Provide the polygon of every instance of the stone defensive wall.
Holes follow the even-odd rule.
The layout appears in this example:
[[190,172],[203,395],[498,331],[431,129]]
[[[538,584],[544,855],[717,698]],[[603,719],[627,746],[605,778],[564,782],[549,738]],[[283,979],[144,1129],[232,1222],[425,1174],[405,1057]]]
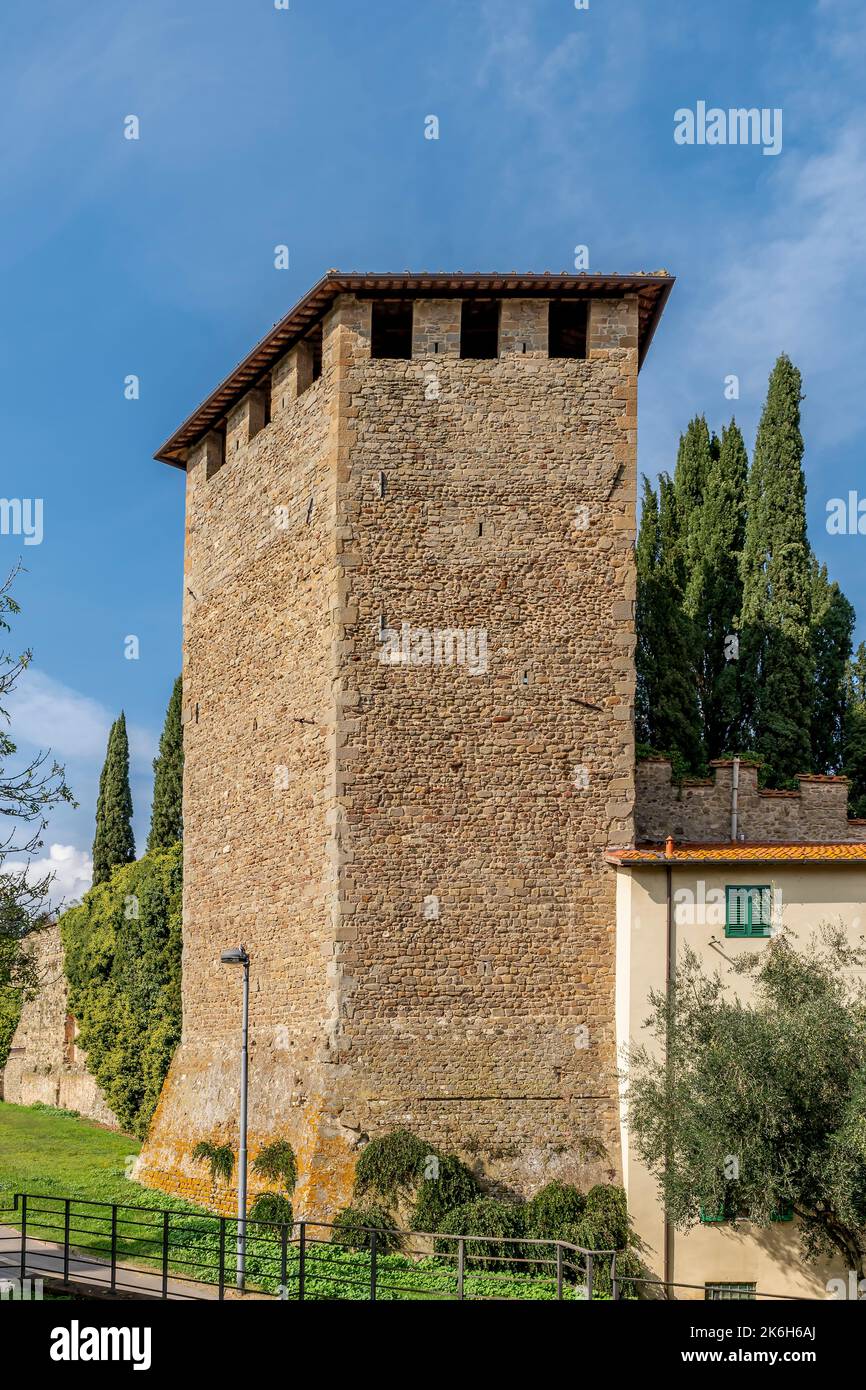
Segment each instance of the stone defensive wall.
[[[838,843],[847,841],[866,842],[866,821],[847,818],[848,779],[841,776],[799,775],[797,790],[759,790],[757,764],[740,760],[736,795],[737,839],[759,843]],[[716,760],[711,763],[712,775],[709,779],[687,779],[679,784],[672,779],[671,762],[664,758],[650,758],[637,763],[635,825],[636,843],[663,843],[670,834],[677,842],[716,843],[731,841],[734,800],[734,760]]]

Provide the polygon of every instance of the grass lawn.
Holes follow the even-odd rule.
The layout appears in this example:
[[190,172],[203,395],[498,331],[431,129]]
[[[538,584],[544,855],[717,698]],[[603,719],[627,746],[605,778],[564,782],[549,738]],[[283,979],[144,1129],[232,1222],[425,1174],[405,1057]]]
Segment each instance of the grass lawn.
[[[140,1217],[134,1212],[121,1213],[118,1220],[119,1250],[132,1262],[153,1264],[162,1226],[155,1208],[205,1218],[204,1209],[130,1181],[124,1174],[142,1146],[137,1140],[67,1112],[40,1106],[29,1107],[0,1102],[0,1223],[21,1229],[20,1211],[10,1211],[15,1193],[25,1193],[44,1198],[72,1198],[72,1244],[76,1250],[100,1253],[110,1248],[110,1211],[106,1208],[89,1208],[85,1202],[128,1204],[145,1210]],[[28,1229],[35,1239],[63,1241],[63,1202],[28,1202]],[[198,1243],[216,1228],[213,1220],[181,1221],[171,1243],[182,1257],[192,1235]]]
[[137,1155],[141,1146],[134,1138],[101,1127],[63,1111],[21,1106],[0,1102],[0,1192],[5,1207],[10,1193],[23,1192],[84,1198],[97,1201],[141,1203],[143,1197],[160,1196],[152,1205],[167,1204],[162,1195],[147,1192],[124,1176],[126,1161]]
[[[156,1211],[170,1209],[170,1270],[214,1283],[219,1250],[219,1225],[204,1209],[141,1186],[125,1177],[126,1167],[140,1150],[139,1141],[63,1111],[0,1103],[0,1224],[20,1228],[20,1213],[9,1210],[15,1192],[50,1198],[71,1198],[74,1248],[99,1255],[108,1254],[111,1218],[109,1208],[89,1209],[84,1202],[130,1204],[143,1210],[119,1214],[117,1226],[119,1261],[156,1264],[162,1233],[162,1218]],[[370,1252],[311,1242],[307,1255],[305,1282],[307,1299],[364,1300],[369,1297]],[[435,1258],[413,1259],[401,1254],[379,1256],[377,1295],[382,1301],[455,1297],[455,1274],[449,1262]],[[506,1278],[466,1271],[466,1297],[550,1300],[556,1296],[553,1278],[527,1275]],[[281,1283],[281,1251],[272,1227],[250,1228],[247,1249],[247,1267],[250,1284],[274,1293]],[[30,1205],[27,1230],[37,1239],[63,1241],[63,1203],[55,1201]],[[298,1247],[289,1245],[286,1284],[288,1299],[297,1298]],[[226,1222],[225,1275],[229,1287],[233,1282],[234,1222]]]

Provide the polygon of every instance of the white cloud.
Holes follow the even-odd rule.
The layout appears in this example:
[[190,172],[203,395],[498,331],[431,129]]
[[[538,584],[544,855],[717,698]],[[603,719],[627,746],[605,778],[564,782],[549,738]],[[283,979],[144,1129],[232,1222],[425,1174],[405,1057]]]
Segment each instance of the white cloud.
[[[49,748],[59,759],[79,759],[95,761],[100,767],[105,755],[108,735],[114,716],[99,702],[68,687],[35,669],[29,668],[22,675],[5,702],[16,742],[24,741],[40,749]],[[148,771],[157,750],[157,740],[148,730],[128,723],[131,763]]]
[[822,152],[805,157],[791,151],[768,191],[767,210],[763,216],[737,219],[728,227],[726,252],[720,257],[703,306],[697,305],[689,350],[693,361],[713,363],[717,375],[732,372],[762,388],[776,356],[785,350],[803,371],[806,391],[822,403],[810,421],[810,443],[832,446],[846,440],[862,428],[860,377],[866,337],[858,287],[859,269],[866,254],[866,125],[859,117],[846,124]]
[[25,870],[30,882],[37,882],[50,874],[55,875],[49,891],[49,901],[52,908],[66,907],[79,900],[92,884],[93,863],[90,854],[71,845],[51,844],[48,855],[28,862],[8,860],[3,865],[3,873],[15,874]]

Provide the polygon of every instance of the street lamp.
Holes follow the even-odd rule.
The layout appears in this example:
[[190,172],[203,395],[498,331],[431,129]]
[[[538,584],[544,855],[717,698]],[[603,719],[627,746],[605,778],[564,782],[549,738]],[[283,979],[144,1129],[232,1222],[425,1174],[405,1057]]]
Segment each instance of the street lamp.
[[248,1100],[248,1043],[249,1021],[249,974],[250,958],[243,944],[222,952],[220,958],[222,964],[243,966],[242,1038],[241,1057],[239,1141],[238,1204],[236,1285],[239,1291],[244,1289],[245,1271],[247,1180],[247,1122]]

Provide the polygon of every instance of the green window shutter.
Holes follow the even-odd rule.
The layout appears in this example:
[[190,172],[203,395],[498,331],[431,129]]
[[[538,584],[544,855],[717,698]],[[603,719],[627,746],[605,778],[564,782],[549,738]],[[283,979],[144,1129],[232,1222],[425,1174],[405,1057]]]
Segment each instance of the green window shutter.
[[770,886],[737,885],[726,887],[726,919],[725,934],[729,937],[763,937],[769,935],[772,925],[772,891]]
[[768,935],[772,924],[772,893],[769,886],[751,889],[751,935],[755,936]]
[[785,1205],[778,1209],[773,1211],[770,1218],[772,1222],[788,1222],[792,1221],[794,1217],[793,1208],[789,1205]]
[[700,1208],[700,1220],[701,1224],[716,1224],[725,1223],[728,1219],[725,1213],[724,1203],[714,1210],[703,1207]]
[[749,905],[748,900],[748,890],[738,887],[727,886],[726,891],[726,936],[744,936],[748,934]]

